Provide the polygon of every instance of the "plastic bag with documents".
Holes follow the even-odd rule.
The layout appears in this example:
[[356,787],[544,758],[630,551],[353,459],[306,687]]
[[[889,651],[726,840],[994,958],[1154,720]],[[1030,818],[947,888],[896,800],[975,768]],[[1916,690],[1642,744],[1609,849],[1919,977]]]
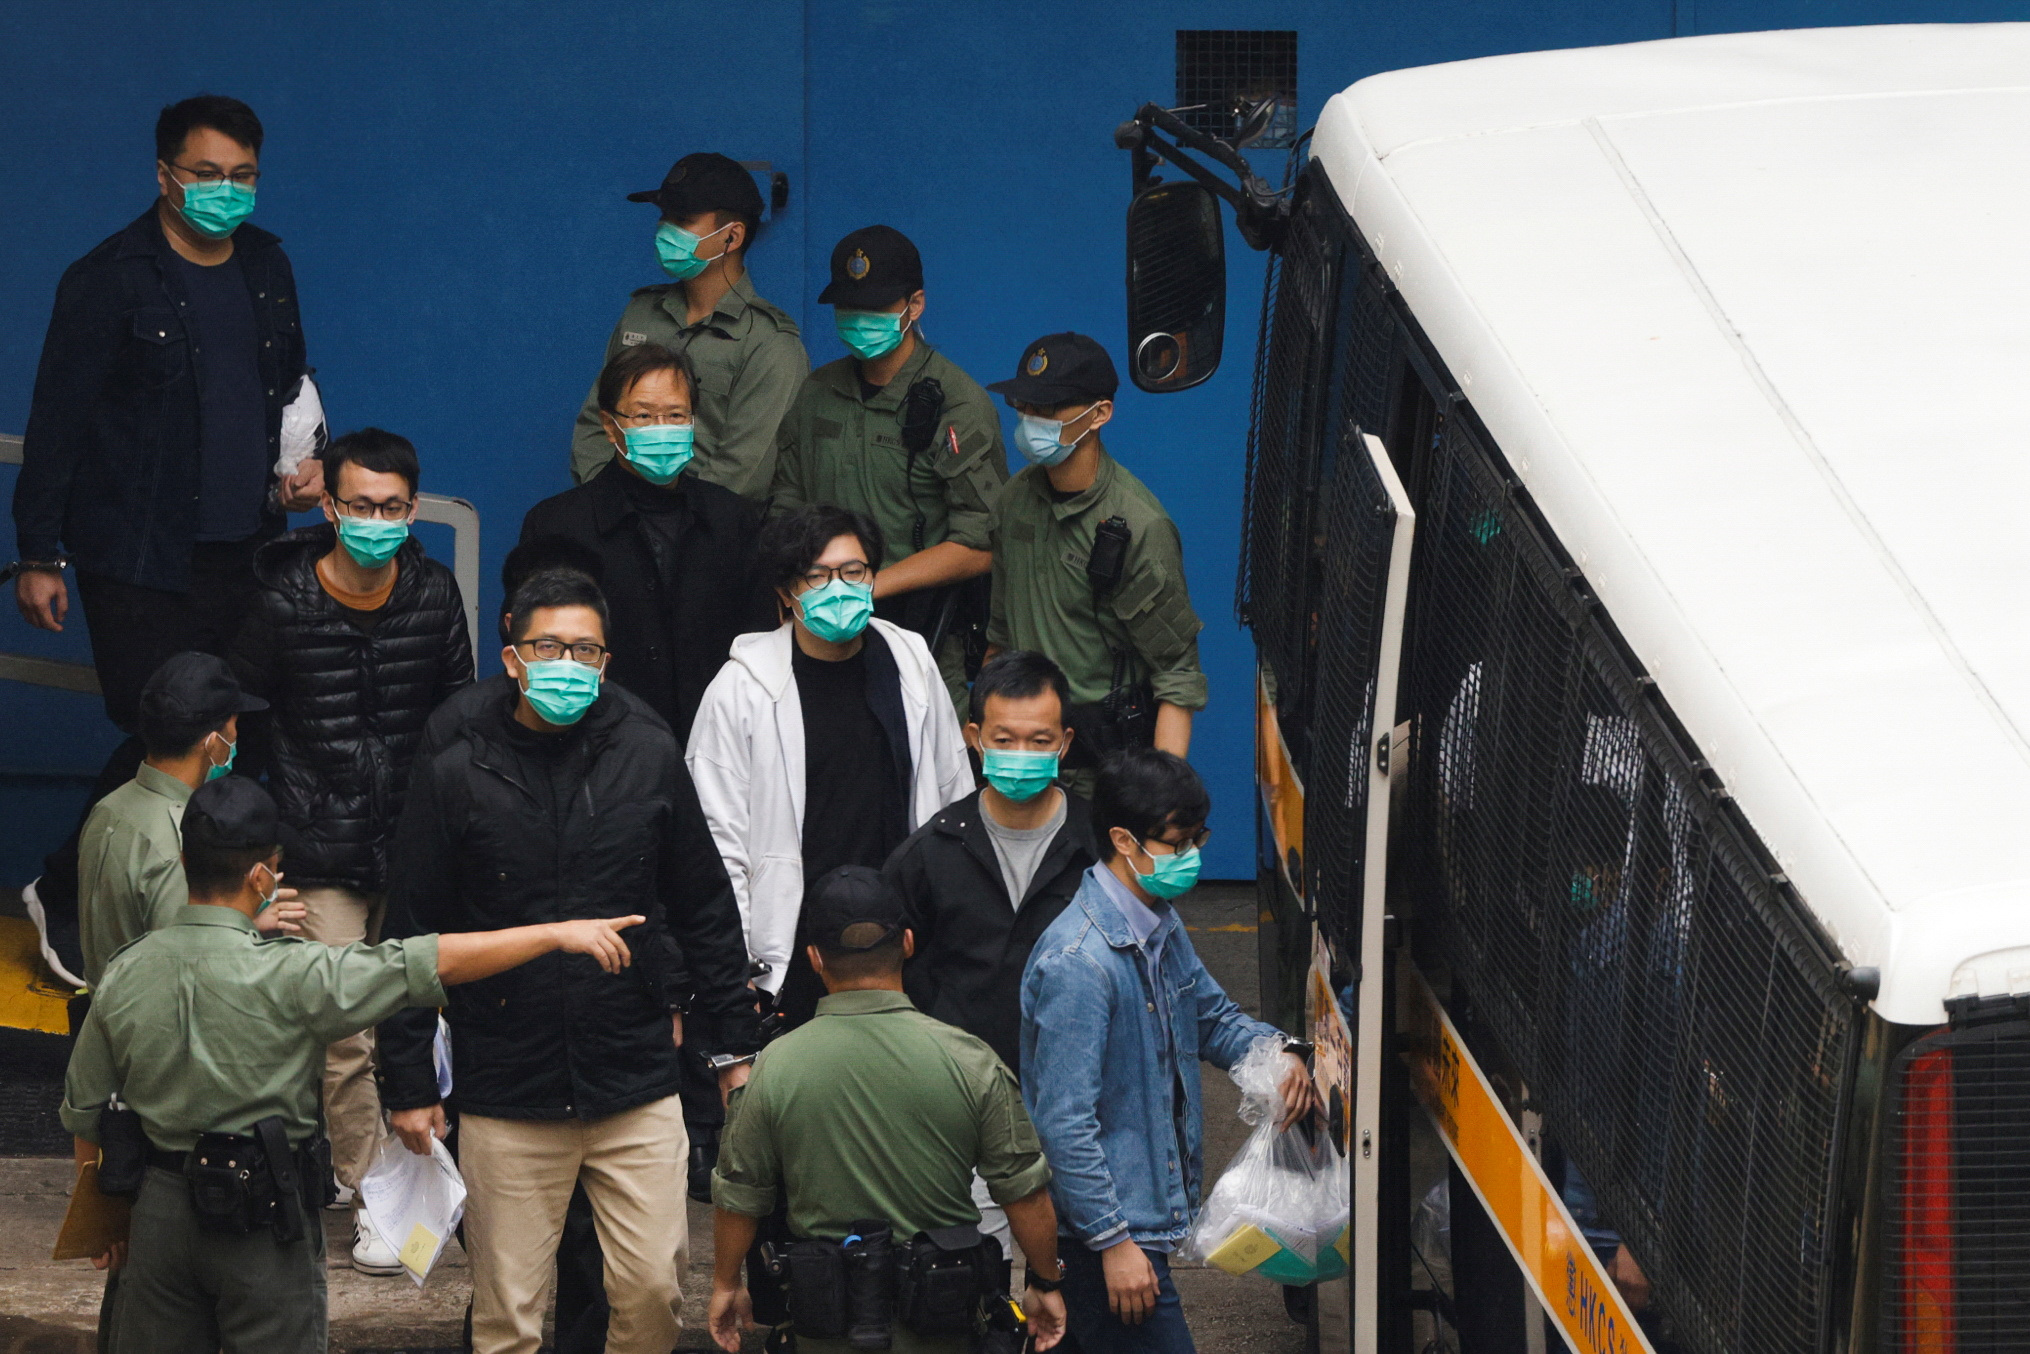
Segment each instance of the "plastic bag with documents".
[[384,1140],[375,1161],[358,1188],[361,1202],[378,1232],[397,1248],[399,1260],[420,1288],[462,1215],[466,1191],[461,1175],[442,1142],[433,1140],[429,1157],[410,1152],[392,1134]]
[[1278,1087],[1284,1068],[1282,1039],[1263,1037],[1229,1073],[1243,1091],[1242,1120],[1257,1125],[1206,1200],[1184,1246],[1186,1253],[1235,1275],[1255,1274],[1281,1284],[1301,1286],[1337,1277],[1346,1272],[1349,1211],[1349,1170],[1330,1134],[1308,1121],[1281,1132],[1276,1125],[1283,1109]]

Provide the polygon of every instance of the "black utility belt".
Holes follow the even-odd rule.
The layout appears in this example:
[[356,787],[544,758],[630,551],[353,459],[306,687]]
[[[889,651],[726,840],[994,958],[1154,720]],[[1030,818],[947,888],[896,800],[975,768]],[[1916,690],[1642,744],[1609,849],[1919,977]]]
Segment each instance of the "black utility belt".
[[900,1247],[889,1224],[861,1220],[844,1241],[793,1240],[782,1263],[790,1318],[797,1335],[812,1339],[845,1340],[856,1350],[888,1350],[895,1322],[924,1339],[974,1339],[976,1348],[987,1348],[993,1335],[1017,1330],[1006,1292],[1006,1267],[998,1244],[969,1224],[920,1233]]
[[336,1198],[329,1142],[322,1135],[295,1145],[287,1141],[280,1116],[272,1116],[255,1125],[251,1135],[214,1133],[202,1135],[188,1153],[159,1153],[165,1161],[157,1163],[152,1152],[149,1164],[167,1164],[167,1159],[181,1157],[180,1167],[201,1229],[227,1235],[246,1235],[265,1227],[271,1229],[279,1243],[292,1243],[306,1236],[309,1218]]
[[1154,746],[1156,700],[1149,682],[1119,683],[1100,701],[1072,704],[1065,718],[1076,734],[1065,761],[1071,769],[1096,769],[1107,755],[1130,748]]

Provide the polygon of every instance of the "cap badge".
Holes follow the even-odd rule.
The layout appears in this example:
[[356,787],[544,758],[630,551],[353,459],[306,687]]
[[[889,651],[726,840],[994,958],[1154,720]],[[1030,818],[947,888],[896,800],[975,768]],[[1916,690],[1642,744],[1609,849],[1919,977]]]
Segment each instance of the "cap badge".
[[1031,354],[1025,366],[1025,370],[1028,375],[1033,377],[1041,375],[1047,369],[1049,361],[1047,351],[1040,347]]
[[849,276],[857,281],[865,278],[870,268],[870,264],[864,250],[856,250],[846,263],[846,270]]

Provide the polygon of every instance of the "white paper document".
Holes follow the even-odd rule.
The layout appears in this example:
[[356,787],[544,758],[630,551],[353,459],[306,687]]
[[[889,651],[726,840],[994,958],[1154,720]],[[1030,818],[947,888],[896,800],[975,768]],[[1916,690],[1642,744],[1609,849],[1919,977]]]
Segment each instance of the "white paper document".
[[420,1288],[461,1217],[466,1191],[460,1173],[442,1142],[433,1140],[430,1157],[413,1154],[391,1133],[384,1141],[375,1162],[358,1186],[361,1201],[375,1228],[397,1251],[401,1264]]

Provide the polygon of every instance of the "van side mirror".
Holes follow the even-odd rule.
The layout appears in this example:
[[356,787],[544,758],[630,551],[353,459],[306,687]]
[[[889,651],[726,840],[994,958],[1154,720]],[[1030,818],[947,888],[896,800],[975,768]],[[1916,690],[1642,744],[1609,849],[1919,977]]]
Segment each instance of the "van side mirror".
[[1130,375],[1136,387],[1151,393],[1182,391],[1205,381],[1217,371],[1222,356],[1226,286],[1223,232],[1217,197],[1205,187],[1192,181],[1157,182],[1139,191],[1130,204],[1127,221],[1128,262],[1127,281]]

